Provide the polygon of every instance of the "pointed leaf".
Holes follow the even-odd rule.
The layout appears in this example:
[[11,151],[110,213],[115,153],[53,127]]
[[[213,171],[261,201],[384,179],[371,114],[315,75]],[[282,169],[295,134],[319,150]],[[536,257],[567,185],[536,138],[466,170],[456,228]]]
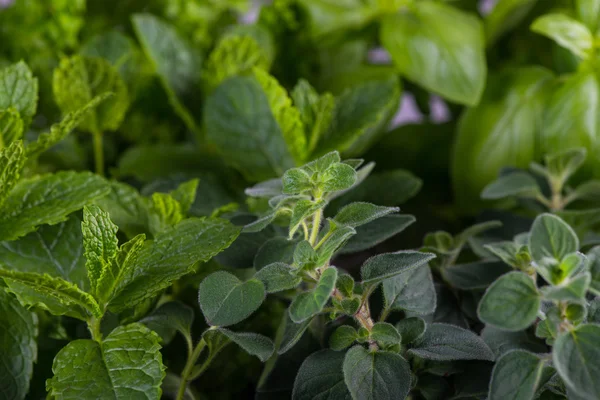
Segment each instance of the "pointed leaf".
[[34,78],[30,69],[23,61],[17,63],[0,70],[0,109],[5,109],[14,108],[24,120],[25,126],[28,126],[36,113],[38,97],[38,79]]
[[337,352],[328,349],[324,349],[310,355],[302,364],[296,376],[292,397],[293,400],[350,400],[352,399],[344,381],[344,375],[342,371],[344,361],[345,353]]
[[431,313],[435,310],[436,304],[436,293],[430,268],[426,264],[411,270],[400,274],[383,282],[383,292],[386,306],[393,310],[399,309],[422,315]]
[[359,336],[357,331],[352,326],[346,325],[342,325],[333,332],[329,338],[329,345],[332,350],[337,351],[343,350],[350,346]]
[[297,276],[295,269],[284,263],[274,263],[266,266],[255,274],[254,278],[260,280],[264,285],[267,293],[273,293],[294,288],[300,284],[302,280],[301,277]]
[[359,227],[356,230],[357,233],[352,237],[340,251],[341,254],[347,254],[359,252],[373,247],[379,244],[401,232],[416,221],[415,217],[411,215],[389,215]]
[[221,328],[217,330],[250,354],[259,358],[262,362],[266,362],[274,352],[274,344],[269,338],[255,333],[239,332],[235,332]]
[[177,301],[171,301],[163,304],[147,316],[138,321],[158,334],[161,338],[163,343],[167,344],[171,342],[176,332],[181,333],[191,344],[191,328],[194,317],[194,312],[192,308],[184,304]]
[[12,190],[18,184],[26,159],[24,152],[22,142],[17,141],[0,151],[0,208],[2,206]]
[[347,225],[355,228],[355,227],[363,225],[392,213],[398,212],[400,208],[394,207],[387,207],[377,206],[371,203],[358,202],[352,203],[344,207],[338,212],[334,218],[335,222],[342,225]]
[[492,379],[490,384],[489,399],[494,400],[508,399],[525,400],[533,399],[538,388],[544,367],[544,362],[538,355],[522,350],[513,350],[503,355],[497,362],[492,373]]
[[1,147],[5,147],[22,138],[24,133],[24,124],[18,112],[13,107],[5,110],[0,110],[0,143]]
[[536,218],[531,228],[529,240],[529,249],[532,257],[536,262],[541,263],[548,258],[555,260],[560,261],[568,254],[579,250],[579,240],[573,229],[560,218],[551,214],[546,214],[541,215]]
[[452,325],[440,323],[433,323],[427,327],[427,329],[422,337],[409,352],[422,358],[441,361],[456,360],[483,360],[494,361],[494,355],[485,342],[476,334],[468,330]]
[[592,34],[586,26],[580,22],[564,14],[553,13],[544,15],[536,19],[531,26],[532,31],[549,37],[563,47],[567,48],[577,56],[585,59],[592,48],[594,39]]
[[333,267],[329,267],[323,271],[316,287],[311,291],[299,294],[292,302],[289,309],[289,314],[293,322],[300,323],[321,312],[328,301],[333,292],[337,278],[337,269]]
[[291,319],[289,311],[284,312],[284,331],[282,339],[278,349],[278,354],[283,354],[290,350],[302,337],[304,333],[308,328],[312,321],[310,318],[300,323],[294,323]]
[[372,328],[371,333],[371,338],[381,344],[385,345],[385,346],[401,344],[402,340],[401,334],[398,331],[392,324],[384,322],[376,322]]
[[410,271],[427,263],[436,256],[431,253],[424,253],[416,251],[397,251],[399,252],[381,254],[368,259],[361,268],[362,283],[375,285],[385,280],[393,277],[405,272]]
[[421,318],[417,317],[410,317],[402,320],[396,324],[396,328],[400,334],[402,339],[402,345],[410,344],[422,338],[426,330],[426,325],[425,321]]
[[483,199],[490,200],[500,199],[513,196],[529,198],[534,198],[539,195],[541,191],[535,178],[525,172],[515,172],[510,174],[501,176],[500,178],[486,186],[482,191],[481,196]]

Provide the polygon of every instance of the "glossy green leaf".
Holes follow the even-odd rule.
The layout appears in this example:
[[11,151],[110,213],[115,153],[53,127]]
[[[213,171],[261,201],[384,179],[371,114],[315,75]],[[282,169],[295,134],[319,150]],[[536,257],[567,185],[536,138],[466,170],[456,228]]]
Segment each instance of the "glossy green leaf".
[[299,285],[302,280],[298,275],[297,277],[295,269],[284,263],[277,262],[267,265],[255,274],[254,278],[259,280],[263,283],[267,293],[273,293],[294,288]]
[[517,172],[501,176],[499,179],[486,186],[482,191],[481,196],[483,199],[490,200],[499,199],[513,196],[534,198],[541,193],[541,191],[535,179],[529,174],[525,172]]
[[497,362],[494,368],[490,385],[489,400],[497,400],[510,398],[517,400],[526,400],[533,399],[539,384],[545,364],[543,360],[537,355],[523,350],[513,350],[502,356]]
[[434,323],[429,325],[421,338],[414,345],[409,352],[422,358],[441,361],[458,360],[483,360],[494,361],[494,355],[482,338],[470,331],[453,325],[440,323]]
[[21,61],[0,70],[0,110],[14,108],[19,114],[23,120],[25,127],[29,125],[35,114],[37,109],[38,95],[38,79],[34,78],[31,71],[25,62]]
[[199,295],[198,300],[202,311],[208,323],[214,326],[226,326],[235,324],[245,319],[257,310],[263,302],[265,298],[265,288],[262,282],[257,279],[253,279],[245,282],[240,281],[236,276],[224,271],[220,271],[212,274],[203,280],[199,288]]
[[300,3],[306,11],[310,17],[309,28],[309,34],[317,40],[322,40],[328,36],[338,34],[364,26],[376,16],[377,8],[357,0],[331,1],[333,0],[301,0]]
[[568,49],[580,58],[587,58],[588,54],[592,48],[594,39],[592,34],[586,26],[580,22],[564,14],[553,13],[544,15],[536,19],[531,26],[532,31],[549,37],[555,41],[560,45]]
[[597,33],[599,25],[600,11],[600,2],[597,0],[575,0],[575,7],[580,20],[586,24],[586,25],[592,33]]
[[33,313],[24,308],[15,297],[0,289],[0,320],[4,321],[0,327],[0,374],[3,378],[0,382],[0,398],[5,399],[23,400],[28,393],[30,382],[33,372],[33,365],[37,357],[37,345],[36,341],[37,331],[37,322],[34,318]]
[[350,349],[346,354],[343,365],[344,380],[354,399],[380,399],[384,400],[403,399],[407,396],[411,386],[411,374],[409,364],[399,354],[383,351],[369,351],[362,346],[358,345]]
[[517,331],[525,329],[531,325],[536,320],[541,302],[541,297],[537,290],[536,286],[531,277],[521,272],[512,272],[502,276],[497,280],[488,288],[479,305],[478,310],[479,318],[484,322],[493,326],[510,331]]
[[349,347],[358,337],[358,333],[354,327],[347,325],[342,325],[333,332],[329,338],[329,345],[332,350],[336,351],[340,351],[345,349]]
[[79,209],[107,193],[109,188],[104,179],[88,172],[79,172],[63,171],[50,175],[42,175],[20,181],[11,192],[3,206],[3,213],[0,217],[0,238],[4,240],[14,240],[35,230],[41,224],[55,224],[65,220],[67,215]]
[[100,343],[91,340],[81,339],[71,342],[56,355],[52,368],[55,376],[46,383],[49,394],[57,399],[105,398],[118,399],[140,396],[149,399],[159,399],[161,392],[160,386],[165,375],[160,348],[158,335],[142,325],[137,323],[116,328]]
[[13,142],[22,138],[24,131],[24,124],[18,112],[13,107],[5,110],[0,110],[0,147],[4,147],[9,145]]
[[382,43],[391,54],[396,66],[403,75],[427,89],[437,93],[454,102],[470,105],[478,104],[485,85],[487,71],[484,50],[484,35],[481,23],[476,17],[445,4],[431,1],[413,3],[409,9],[385,16],[383,20],[380,34]]
[[334,290],[337,278],[337,269],[334,267],[327,267],[322,273],[316,286],[313,290],[297,295],[292,302],[289,309],[289,314],[293,322],[300,323],[321,312],[328,301]]
[[361,268],[361,275],[363,283],[375,285],[387,279],[392,278],[398,275],[415,269],[427,263],[436,256],[431,253],[424,253],[416,251],[397,251],[399,252],[381,254],[368,259]]
[[429,314],[435,310],[436,302],[436,294],[433,282],[431,271],[428,265],[423,265],[411,270],[400,274],[383,282],[383,292],[386,306],[393,310],[403,310],[422,315]]
[[235,343],[248,353],[257,357],[263,362],[268,360],[274,352],[274,344],[269,338],[255,333],[239,332],[235,332],[221,328],[217,330]]
[[304,360],[297,374],[295,379],[292,397],[293,400],[350,400],[352,398],[344,381],[344,375],[342,371],[342,367],[344,362],[345,353],[333,351],[328,349],[324,349],[312,354]]
[[499,0],[494,6],[492,10],[485,18],[485,25],[486,41],[488,45],[495,43],[500,37],[516,27],[527,17],[529,13],[539,0]]

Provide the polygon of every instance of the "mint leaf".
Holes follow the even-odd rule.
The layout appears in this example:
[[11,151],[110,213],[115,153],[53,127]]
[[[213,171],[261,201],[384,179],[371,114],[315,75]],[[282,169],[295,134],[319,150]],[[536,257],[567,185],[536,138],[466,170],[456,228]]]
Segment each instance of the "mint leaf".
[[0,321],[4,321],[0,326],[0,374],[3,378],[0,382],[0,391],[3,399],[24,399],[27,394],[33,372],[33,364],[37,357],[37,346],[36,342],[37,328],[37,323],[32,312],[25,309],[16,298],[0,289]]
[[289,314],[293,323],[300,323],[321,312],[331,296],[333,292],[337,278],[337,269],[334,267],[328,267],[323,271],[315,288],[311,291],[302,293],[296,296],[292,302],[289,309]]
[[112,181],[109,184],[109,190],[107,195],[96,200],[95,204],[108,212],[116,225],[130,237],[132,237],[140,233],[147,232],[148,218],[148,206],[145,198],[134,188],[124,183]]
[[0,208],[2,206],[12,190],[18,183],[26,160],[22,143],[23,142],[17,141],[12,143],[9,147],[5,148],[0,151]]
[[0,70],[0,110],[14,108],[19,114],[24,122],[24,126],[28,127],[36,113],[38,97],[38,79],[34,78],[30,69],[23,61],[17,63]]
[[15,240],[35,230],[39,225],[48,224],[55,224],[65,220],[68,214],[80,209],[85,205],[106,194],[109,188],[105,180],[98,176],[88,172],[72,172],[68,171],[49,175],[43,175],[20,181],[11,192],[3,205],[0,217],[0,240]]
[[19,113],[13,107],[5,110],[0,110],[0,149],[23,137],[24,131],[24,123]]
[[101,398],[109,398],[121,399],[139,396],[150,399],[159,399],[161,392],[160,386],[165,375],[160,348],[158,335],[141,324],[136,323],[116,328],[100,343],[90,340],[82,339],[71,342],[56,355],[52,368],[55,376],[47,382],[47,388],[51,396],[62,399]]

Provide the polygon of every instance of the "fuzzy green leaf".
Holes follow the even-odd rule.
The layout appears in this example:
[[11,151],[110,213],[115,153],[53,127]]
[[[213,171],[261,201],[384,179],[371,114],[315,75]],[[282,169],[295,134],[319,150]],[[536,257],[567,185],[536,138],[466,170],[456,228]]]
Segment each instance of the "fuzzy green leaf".
[[491,183],[482,190],[481,197],[488,200],[500,199],[513,196],[534,198],[541,193],[541,191],[535,179],[529,174],[525,172],[516,172],[510,174],[501,176],[499,179]]
[[441,269],[441,274],[446,282],[453,287],[463,290],[485,289],[497,279],[504,274],[513,270],[503,262],[491,261],[482,261],[473,263],[454,265]]
[[352,399],[344,381],[344,376],[342,370],[345,354],[342,352],[336,352],[328,349],[324,349],[312,354],[304,360],[296,376],[293,389],[292,400],[350,400]]
[[0,70],[0,110],[14,108],[19,114],[23,120],[26,127],[28,127],[36,112],[38,97],[38,79],[34,78],[30,69],[23,61],[17,63]]
[[170,343],[176,332],[181,333],[191,345],[191,329],[194,317],[194,310],[190,307],[177,301],[171,301],[163,304],[150,314],[139,321],[153,331],[157,333],[165,344]]
[[266,362],[274,352],[274,344],[269,338],[255,333],[239,332],[235,332],[221,328],[217,330],[243,349],[248,353],[257,357],[263,362]]
[[384,322],[378,322],[374,324],[371,330],[371,338],[381,344],[386,346],[399,344],[403,341],[401,335],[396,328],[392,324]]
[[331,335],[329,339],[329,345],[332,350],[337,351],[343,350],[350,346],[359,336],[357,331],[352,326],[346,325],[342,325],[335,330]]
[[415,269],[409,270],[391,278],[383,281],[383,292],[386,306],[393,310],[404,310],[420,315],[424,315],[434,312],[436,305],[436,293],[430,268],[426,264]]
[[310,153],[314,152],[318,143],[321,138],[327,131],[332,121],[335,104],[335,99],[330,93],[326,93],[319,95],[309,82],[301,78],[294,88],[291,94],[295,106],[297,107],[306,132],[308,151]]
[[567,254],[575,252],[579,250],[579,240],[573,229],[560,218],[551,214],[542,214],[537,217],[532,225],[529,240],[529,250],[534,261],[541,265],[547,262],[561,261]]
[[409,351],[409,352],[422,358],[441,361],[458,360],[483,360],[494,361],[494,355],[485,342],[479,336],[472,332],[454,325],[439,323],[433,323],[427,327],[427,329],[421,338]]
[[424,320],[418,317],[409,317],[402,320],[396,324],[396,328],[400,334],[402,339],[402,344],[410,344],[414,342],[423,337],[426,330],[426,324]]
[[264,285],[267,293],[273,293],[294,288],[299,285],[302,280],[301,277],[297,276],[294,269],[284,263],[277,262],[267,265],[255,274],[254,278],[260,280]]
[[161,394],[160,386],[165,375],[160,348],[158,335],[141,324],[136,323],[116,328],[100,343],[91,340],[81,339],[71,342],[56,355],[52,368],[55,376],[46,383],[50,395],[57,399],[65,400],[87,398],[120,399],[140,397],[150,399],[159,399]]
[[526,400],[533,399],[541,379],[544,366],[544,362],[538,355],[522,350],[513,350],[502,356],[497,362],[492,373],[492,379],[490,384],[489,397],[490,400],[512,399],[519,400]]
[[337,278],[337,269],[333,267],[329,267],[324,270],[315,288],[311,291],[302,293],[295,297],[290,306],[289,310],[289,314],[293,322],[300,323],[321,312],[328,301],[334,290]]
[[368,259],[361,268],[362,283],[375,285],[385,280],[396,276],[405,272],[410,271],[423,265],[436,257],[431,253],[424,253],[416,251],[397,251],[399,252],[381,254]]
[[300,323],[294,323],[291,319],[289,311],[284,313],[284,323],[284,329],[283,334],[278,350],[278,354],[283,354],[290,350],[302,337],[304,333],[308,328],[312,321],[310,318]]
[[339,224],[355,227],[363,225],[392,213],[398,212],[400,208],[394,207],[387,207],[377,206],[371,203],[359,202],[352,203],[342,208],[333,219]]
[[415,217],[411,215],[389,215],[382,218],[371,222],[357,228],[355,235],[349,239],[345,246],[339,251],[343,254],[347,254],[359,252],[373,247],[379,244],[401,232],[416,221]]

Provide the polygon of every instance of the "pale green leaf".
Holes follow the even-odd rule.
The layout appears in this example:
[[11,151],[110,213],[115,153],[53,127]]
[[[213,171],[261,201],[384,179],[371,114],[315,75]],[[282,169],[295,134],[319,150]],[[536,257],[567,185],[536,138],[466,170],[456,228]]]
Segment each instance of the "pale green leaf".
[[502,36],[515,28],[527,17],[529,13],[539,0],[499,0],[489,14],[485,16],[485,24],[486,42],[488,46],[492,45]]
[[600,1],[596,0],[575,0],[575,7],[580,20],[585,23],[592,33],[594,34],[598,32],[598,30],[600,19]]
[[10,145],[13,142],[22,138],[24,133],[24,123],[19,114],[13,107],[5,110],[0,110],[0,148]]
[[500,199],[513,196],[532,198],[534,198],[542,193],[535,179],[529,174],[525,172],[516,172],[510,174],[501,176],[500,178],[486,186],[481,193],[481,198],[488,200]]
[[19,181],[23,170],[26,159],[24,152],[22,141],[16,141],[9,146],[0,150],[0,208],[1,208],[13,189]]
[[165,193],[156,192],[152,194],[149,204],[149,228],[153,235],[166,230],[175,225],[184,219],[184,214],[180,203],[169,194]]
[[296,296],[292,302],[289,309],[289,314],[293,322],[300,323],[321,312],[331,296],[333,292],[337,278],[337,269],[333,267],[328,267],[323,271],[315,288],[311,291],[302,293]]
[[559,262],[568,254],[575,252],[579,250],[579,240],[573,229],[560,218],[551,214],[545,213],[536,218],[531,228],[529,239],[529,250],[534,261],[541,264],[547,259],[555,260]]
[[568,49],[580,58],[587,58],[594,44],[594,39],[592,34],[588,28],[582,23],[564,14],[553,13],[544,15],[536,19],[530,27],[535,32],[549,37],[555,41],[560,45]]
[[34,78],[30,69],[22,60],[5,68],[0,70],[0,110],[14,108],[20,115],[23,120],[26,127],[30,124],[37,110],[38,92],[38,79]]

